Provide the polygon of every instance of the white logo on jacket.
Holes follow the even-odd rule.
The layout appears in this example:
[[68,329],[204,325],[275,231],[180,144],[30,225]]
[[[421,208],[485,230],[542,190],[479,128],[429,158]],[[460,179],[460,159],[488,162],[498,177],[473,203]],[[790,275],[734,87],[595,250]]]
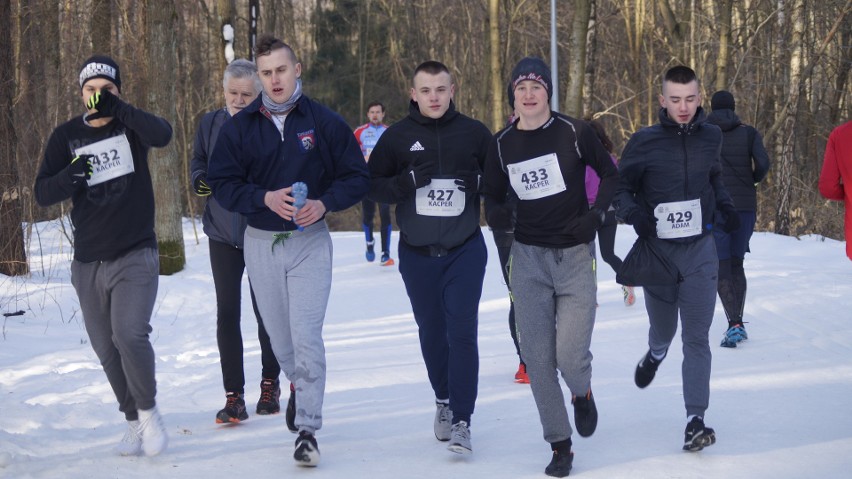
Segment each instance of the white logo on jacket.
[[419,141],[415,141],[415,143],[410,147],[410,151],[425,151],[425,148],[421,145]]

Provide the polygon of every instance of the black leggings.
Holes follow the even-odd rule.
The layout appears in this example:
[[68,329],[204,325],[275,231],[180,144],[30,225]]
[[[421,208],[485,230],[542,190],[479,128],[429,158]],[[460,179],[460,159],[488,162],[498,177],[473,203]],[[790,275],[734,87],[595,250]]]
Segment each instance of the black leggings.
[[[381,252],[390,254],[390,238],[392,225],[390,215],[390,205],[379,202],[379,208],[381,224]],[[367,242],[373,241],[373,225],[376,203],[368,199],[362,200],[362,222]]]
[[615,239],[617,228],[617,222],[614,211],[607,211],[605,221],[597,233],[601,257],[613,270],[617,274],[622,266],[622,261],[614,252]]
[[[217,309],[217,339],[224,386],[226,392],[244,393],[245,379],[243,361],[243,342],[240,325],[241,315],[241,294],[242,278],[245,267],[243,250],[221,242],[210,239],[209,244],[211,266],[216,293]],[[253,291],[250,284],[250,292],[253,309],[258,322],[258,337],[261,349],[262,378],[277,379],[280,373],[280,367],[271,347],[269,337],[265,329],[256,305]]]
[[523,363],[521,357],[517,333],[515,316],[514,303],[511,299],[511,290],[508,272],[508,266],[514,234],[511,232],[504,232],[496,230],[492,230],[492,232],[497,249],[503,277],[509,291],[510,299],[510,308],[508,318],[510,332],[516,351],[521,363]]

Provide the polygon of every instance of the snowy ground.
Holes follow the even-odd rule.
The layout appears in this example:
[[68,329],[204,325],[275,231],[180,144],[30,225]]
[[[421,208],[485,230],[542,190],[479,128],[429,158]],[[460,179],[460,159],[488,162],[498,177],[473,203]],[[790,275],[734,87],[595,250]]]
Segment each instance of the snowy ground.
[[[323,427],[317,436],[324,459],[317,469],[300,469],[292,463],[293,435],[286,431],[283,416],[261,417],[252,414],[261,374],[255,322],[244,321],[250,419],[235,427],[214,425],[214,414],[224,403],[215,337],[215,305],[206,237],[197,242],[191,221],[185,221],[187,268],[177,275],[161,278],[151,335],[157,358],[158,402],[171,438],[169,449],[160,457],[119,458],[109,453],[124,431],[124,421],[85,333],[77,299],[69,281],[70,247],[54,223],[40,223],[31,250],[31,278],[0,277],[0,312],[26,311],[24,315],[4,318],[0,344],[0,478],[174,478],[275,477],[352,478],[541,478],[550,456],[528,386],[512,382],[517,363],[507,326],[508,301],[490,234],[485,231],[489,252],[488,270],[480,310],[480,391],[472,427],[474,454],[465,458],[449,452],[432,435],[433,400],[420,354],[414,322],[398,270],[364,262],[361,233],[334,233],[334,280],[325,329],[329,373]],[[635,307],[625,308],[612,271],[605,264],[599,269],[599,309],[593,341],[593,385],[600,415],[598,430],[590,439],[574,437],[574,478],[848,478],[852,460],[852,266],[841,243],[816,237],[794,238],[758,233],[745,264],[750,286],[746,309],[750,340],[734,350],[718,347],[726,322],[718,303],[710,342],[714,353],[711,404],[706,420],[717,432],[717,444],[697,454],[680,451],[685,423],[680,381],[680,344],[675,344],[651,387],[641,391],[633,385],[633,368],[646,349],[647,322],[641,291]],[[620,226],[616,251],[623,256],[636,236],[629,227]],[[251,318],[249,303],[243,303],[244,318]]]

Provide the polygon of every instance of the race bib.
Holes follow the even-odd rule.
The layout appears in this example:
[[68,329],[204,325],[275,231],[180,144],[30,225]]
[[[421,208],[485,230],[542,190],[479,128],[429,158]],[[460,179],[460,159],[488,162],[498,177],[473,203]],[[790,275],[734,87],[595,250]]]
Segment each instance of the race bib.
[[659,204],[654,210],[654,214],[657,220],[657,236],[662,239],[671,239],[688,237],[701,234],[702,230],[702,217],[700,199],[676,202],[664,203]]
[[429,184],[416,190],[416,213],[420,215],[429,216],[450,217],[459,216],[463,211],[465,207],[465,194],[459,190],[455,183],[455,179],[432,179]]
[[556,154],[552,153],[514,164],[508,165],[509,181],[520,200],[533,200],[561,193],[567,189],[563,178]]
[[78,148],[74,151],[76,155],[89,154],[96,156],[92,159],[93,169],[92,176],[87,182],[90,187],[134,172],[134,165],[130,146],[126,136],[122,135],[112,137]]

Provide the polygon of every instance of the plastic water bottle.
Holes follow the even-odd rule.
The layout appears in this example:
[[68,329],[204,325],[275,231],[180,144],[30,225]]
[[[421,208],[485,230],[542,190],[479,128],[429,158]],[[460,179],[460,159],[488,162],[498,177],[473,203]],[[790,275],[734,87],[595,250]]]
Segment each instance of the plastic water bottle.
[[[306,184],[302,182],[297,182],[292,185],[291,195],[294,199],[294,207],[297,209],[294,213],[294,220],[296,215],[299,211],[305,204],[307,199],[308,189]],[[297,226],[298,231],[303,231],[304,228],[301,226]]]

